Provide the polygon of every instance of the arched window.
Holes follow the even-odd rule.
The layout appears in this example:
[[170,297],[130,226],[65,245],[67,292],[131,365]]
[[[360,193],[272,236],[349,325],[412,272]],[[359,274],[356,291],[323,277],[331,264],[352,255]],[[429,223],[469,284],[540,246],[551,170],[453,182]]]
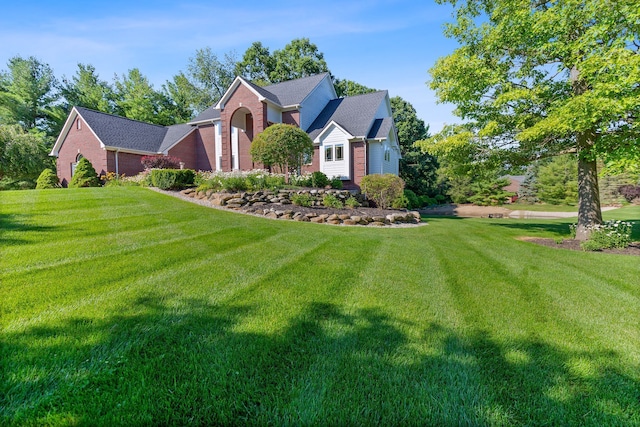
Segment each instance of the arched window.
[[77,164],[84,156],[80,153],[77,154],[77,155],[74,163],[71,163],[71,176],[73,176],[74,175]]

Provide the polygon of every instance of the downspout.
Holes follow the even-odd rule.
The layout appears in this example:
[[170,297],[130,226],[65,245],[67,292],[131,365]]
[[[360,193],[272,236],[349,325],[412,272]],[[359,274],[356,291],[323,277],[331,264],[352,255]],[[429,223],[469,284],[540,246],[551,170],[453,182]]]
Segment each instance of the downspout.
[[119,167],[118,156],[119,150],[116,150],[115,153],[115,170],[116,176],[119,176]]

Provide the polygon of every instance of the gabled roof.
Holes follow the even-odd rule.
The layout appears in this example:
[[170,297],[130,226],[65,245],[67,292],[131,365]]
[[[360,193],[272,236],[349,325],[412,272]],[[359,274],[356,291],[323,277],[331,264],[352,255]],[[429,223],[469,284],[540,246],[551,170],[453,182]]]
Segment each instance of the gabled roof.
[[215,105],[209,107],[196,116],[194,119],[189,122],[189,124],[196,124],[205,122],[209,122],[220,119],[220,110],[215,108]]
[[376,118],[376,114],[380,106],[387,96],[387,91],[380,91],[371,93],[331,100],[307,130],[307,132],[314,141],[322,132],[329,123],[334,122],[355,137],[369,137],[373,125]]
[[177,143],[195,128],[187,124],[164,126],[147,123],[97,111],[82,107],[74,107],[50,155],[57,155],[60,148],[76,116],[80,115],[84,122],[99,140],[104,148],[147,153],[159,153],[169,148]]
[[387,139],[392,128],[393,124],[393,119],[390,117],[386,117],[381,119],[375,119],[367,137],[369,139]]
[[329,73],[323,73],[311,76],[310,76],[266,86],[262,88],[269,93],[273,94],[279,105],[284,107],[285,106],[299,105],[320,83],[325,77],[329,76]]
[[267,101],[281,108],[293,107],[300,105],[305,98],[326,78],[331,75],[328,73],[323,73],[310,76],[262,87],[248,81],[242,77],[238,76],[231,85],[219,101],[213,108],[221,110],[240,84],[244,85],[257,95],[260,101]]

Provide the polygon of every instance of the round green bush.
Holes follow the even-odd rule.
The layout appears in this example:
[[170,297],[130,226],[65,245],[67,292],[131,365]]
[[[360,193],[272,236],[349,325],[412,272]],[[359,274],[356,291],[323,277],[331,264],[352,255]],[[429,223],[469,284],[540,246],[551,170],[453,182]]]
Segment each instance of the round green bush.
[[331,188],[340,190],[341,189],[343,188],[343,183],[341,179],[336,177],[333,177],[330,182]]
[[327,176],[327,175],[322,172],[318,171],[316,171],[311,174],[311,186],[319,188],[323,188],[330,184],[330,182]]
[[383,209],[390,207],[395,201],[403,196],[404,182],[399,176],[392,174],[372,174],[364,176],[361,182],[361,190],[369,199],[374,201],[377,206]]
[[89,160],[87,158],[83,158],[78,161],[73,176],[69,184],[69,188],[92,187],[96,187],[100,186],[100,182],[96,171]]
[[36,185],[36,189],[46,189],[59,188],[60,186],[59,180],[56,174],[52,169],[46,168],[42,172],[38,178]]

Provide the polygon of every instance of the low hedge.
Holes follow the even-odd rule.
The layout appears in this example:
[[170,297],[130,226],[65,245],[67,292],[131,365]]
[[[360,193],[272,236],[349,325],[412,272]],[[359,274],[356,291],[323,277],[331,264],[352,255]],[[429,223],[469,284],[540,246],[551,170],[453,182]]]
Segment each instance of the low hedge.
[[153,186],[165,190],[179,190],[194,185],[195,173],[192,169],[155,169],[151,171],[151,182]]

